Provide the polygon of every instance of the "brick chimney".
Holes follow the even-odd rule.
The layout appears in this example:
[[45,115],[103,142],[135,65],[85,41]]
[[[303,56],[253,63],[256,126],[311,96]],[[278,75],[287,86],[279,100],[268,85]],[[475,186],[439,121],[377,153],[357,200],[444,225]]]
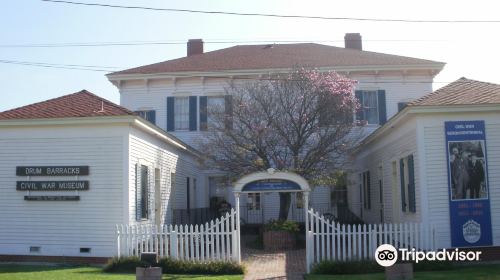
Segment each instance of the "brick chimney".
[[344,36],[345,44],[345,48],[351,49],[362,50],[362,41],[360,33],[346,33],[345,38]]
[[187,44],[187,56],[188,56],[205,53],[204,52],[204,43],[202,39],[189,39],[188,43]]

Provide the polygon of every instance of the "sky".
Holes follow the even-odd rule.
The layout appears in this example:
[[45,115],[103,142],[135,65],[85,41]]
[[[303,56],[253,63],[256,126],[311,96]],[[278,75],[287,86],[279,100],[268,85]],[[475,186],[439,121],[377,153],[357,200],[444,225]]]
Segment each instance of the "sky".
[[[119,91],[105,77],[106,72],[42,67],[5,63],[10,61],[53,64],[99,66],[86,69],[116,71],[186,56],[186,43],[188,39],[204,39],[206,52],[238,45],[262,44],[283,41],[313,42],[328,45],[344,47],[344,33],[361,33],[365,50],[432,60],[447,63],[443,71],[435,78],[433,86],[435,90],[462,77],[500,84],[500,76],[497,69],[500,59],[497,49],[500,42],[499,29],[500,23],[415,23],[261,17],[109,8],[46,2],[38,0],[2,1],[0,23],[0,112],[72,93],[85,89],[119,104]],[[130,6],[229,12],[355,18],[430,20],[500,20],[498,13],[499,1],[400,1],[335,1],[256,0],[250,1],[220,0],[216,1],[122,0],[69,0],[75,2]],[[175,44],[66,47],[19,47],[21,45],[120,42],[147,42],[177,43]]]

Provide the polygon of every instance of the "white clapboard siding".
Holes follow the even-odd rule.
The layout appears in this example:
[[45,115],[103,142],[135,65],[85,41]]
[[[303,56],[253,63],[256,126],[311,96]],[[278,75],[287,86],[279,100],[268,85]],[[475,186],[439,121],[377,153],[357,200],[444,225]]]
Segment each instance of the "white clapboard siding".
[[[429,221],[438,225],[438,246],[441,248],[447,248],[451,247],[450,234],[450,215],[448,201],[449,200],[447,160],[444,121],[448,121],[451,119],[444,117],[433,118],[433,123],[425,124],[424,131],[425,137],[425,149],[427,172],[427,180],[429,215]],[[495,215],[495,213],[500,213],[500,189],[497,184],[500,180],[500,145],[498,140],[500,137],[500,124],[497,115],[484,114],[480,116],[475,115],[469,116],[462,116],[460,120],[485,120],[486,124],[486,140],[487,148],[488,171],[491,213],[492,217],[493,245],[500,246],[500,220]]]
[[[154,225],[156,213],[162,215],[161,220],[162,225],[171,223],[171,213],[170,209],[187,209],[187,178],[190,178],[190,189],[191,201],[194,201],[194,178],[197,182],[197,186],[198,198],[204,194],[204,188],[200,186],[204,185],[204,176],[199,172],[199,168],[192,156],[186,152],[159,141],[155,141],[152,137],[138,130],[133,130],[130,137],[130,162],[129,166],[130,178],[130,193],[129,200],[131,213],[129,223],[132,225]],[[147,162],[148,166],[152,166],[161,170],[161,212],[151,211],[148,221],[137,221],[135,213],[136,205],[135,166],[139,160]],[[172,205],[171,172],[175,172],[175,197],[176,205]],[[152,184],[149,190],[151,194],[150,197],[150,209],[154,209],[155,205],[155,188]]]
[[[219,93],[224,93],[224,88],[228,85],[229,79],[215,78],[206,78],[202,84],[201,78],[177,78],[175,87],[171,79],[148,79],[148,85],[142,78],[135,80],[131,80],[123,81],[120,90],[121,98],[120,105],[134,111],[140,108],[150,108],[156,111],[156,124],[161,128],[166,130],[166,97],[184,94],[198,96],[213,95]],[[387,120],[398,112],[398,102],[410,98],[417,99],[431,92],[432,92],[432,83],[425,83],[432,81],[430,76],[407,75],[405,78],[403,75],[380,75],[377,79],[372,75],[359,75],[352,73],[350,78],[360,81],[356,86],[356,90],[361,90],[365,89],[372,90],[380,89],[386,91],[386,96]],[[199,112],[197,112],[197,123],[198,131],[180,132],[172,132],[172,134],[190,145],[194,145],[193,138],[199,136]],[[369,133],[373,132],[378,126],[373,126],[367,129]],[[247,81],[235,79],[235,83]],[[267,70],[261,74],[268,74]]]
[[[30,246],[41,247],[41,255],[108,257],[114,256],[114,231],[113,224],[123,223],[123,186],[124,134],[120,127],[100,126],[85,126],[63,127],[47,126],[27,129],[21,128],[14,129],[4,128],[0,136],[0,254],[11,255],[30,255]],[[27,180],[27,176],[16,176],[16,166],[51,166],[49,165],[90,166],[90,176],[79,176],[78,180],[86,180],[90,182],[89,190],[79,191],[80,201],[24,201],[27,191],[16,191],[16,181]],[[30,191],[30,195],[75,195],[77,191]],[[30,181],[59,180],[76,180],[76,176],[39,177],[31,176]],[[79,253],[82,247],[91,249],[90,253]]]
[[333,221],[326,220],[320,213],[316,212],[312,208],[308,210],[310,231],[307,235],[309,239],[307,253],[309,257],[309,266],[313,263],[317,263],[324,260],[338,260],[342,261],[375,259],[374,253],[379,246],[385,244],[389,244],[393,246],[398,250],[404,248],[411,250],[414,248],[418,251],[437,251],[437,230],[434,224],[413,223],[395,224],[381,224],[355,225],[337,224]]
[[[364,153],[356,159],[356,172],[352,178],[353,184],[350,188],[351,192],[349,197],[350,201],[351,209],[356,215],[361,216],[359,198],[359,185],[363,183],[359,181],[358,174],[362,174],[363,172],[370,171],[371,200],[371,209],[363,209],[362,219],[366,222],[371,223],[379,223],[380,219],[379,184],[378,169],[381,165],[383,174],[382,178],[383,182],[384,208],[384,222],[393,222],[393,203],[401,204],[401,196],[399,158],[406,157],[410,154],[413,154],[414,160],[414,172],[419,175],[419,162],[416,129],[412,129],[398,137],[380,139],[381,145],[374,147],[369,146],[364,148]],[[420,179],[416,174],[415,178],[416,213],[402,212],[398,205],[400,222],[409,223],[421,222],[420,189]],[[397,179],[398,201],[392,201],[392,174],[391,163],[397,161]]]
[[225,216],[200,226],[186,225],[183,226],[163,225],[159,227],[150,224],[144,225],[117,225],[115,232],[115,244],[118,257],[135,256],[139,256],[143,252],[153,252],[157,253],[159,257],[170,257],[181,260],[203,262],[223,261],[238,262],[239,248],[238,235],[235,220],[236,213],[233,208],[230,213],[226,213]]

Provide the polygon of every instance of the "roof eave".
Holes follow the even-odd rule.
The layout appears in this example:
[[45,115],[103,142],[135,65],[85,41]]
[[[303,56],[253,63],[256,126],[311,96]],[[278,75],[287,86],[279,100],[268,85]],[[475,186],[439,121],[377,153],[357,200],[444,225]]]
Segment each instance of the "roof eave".
[[454,113],[475,112],[479,112],[498,111],[500,107],[500,103],[488,103],[486,104],[468,104],[446,105],[425,105],[407,106],[402,110],[395,115],[384,124],[366,138],[363,141],[362,145],[373,141],[382,135],[383,135],[389,130],[395,127],[400,123],[407,119],[411,115],[421,114],[440,113]]
[[187,151],[198,157],[202,155],[200,152],[148,121],[139,116],[127,115],[121,116],[106,116],[84,117],[51,118],[38,118],[16,119],[0,119],[0,127],[32,126],[49,125],[64,125],[87,124],[120,124],[118,123],[137,125],[143,127],[156,136],[173,144],[180,149]]
[[[220,77],[227,78],[236,75],[257,75],[277,72],[288,71],[292,68],[287,67],[285,68],[272,68],[250,69],[237,69],[233,70],[229,69],[217,71],[185,71],[171,72],[149,73],[144,74],[140,73],[124,74],[107,74],[106,77],[111,81],[142,79],[161,79],[191,77]],[[370,71],[392,71],[415,70],[429,70],[434,71],[434,75],[436,75],[441,71],[442,71],[446,63],[436,62],[437,63],[421,64],[397,65],[371,65],[347,66],[317,67],[321,71],[351,72]]]

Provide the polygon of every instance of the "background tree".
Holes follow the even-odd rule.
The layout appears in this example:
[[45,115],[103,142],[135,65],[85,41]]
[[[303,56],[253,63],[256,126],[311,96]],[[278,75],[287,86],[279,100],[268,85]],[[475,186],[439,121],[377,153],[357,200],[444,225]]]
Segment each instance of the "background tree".
[[[293,172],[304,177],[313,187],[319,185],[334,185],[339,171],[345,169],[351,155],[363,136],[360,126],[354,123],[353,115],[359,107],[353,91],[356,82],[334,72],[320,72],[316,70],[296,69],[289,73],[283,74],[275,73],[259,81],[251,81],[229,84],[225,90],[225,105],[208,106],[206,111],[201,113],[208,115],[208,127],[196,141],[198,148],[204,155],[201,161],[205,168],[219,170],[226,173],[233,182],[247,174],[273,168],[280,171]],[[280,193],[280,207],[279,218],[286,220],[290,209],[291,193]]]

